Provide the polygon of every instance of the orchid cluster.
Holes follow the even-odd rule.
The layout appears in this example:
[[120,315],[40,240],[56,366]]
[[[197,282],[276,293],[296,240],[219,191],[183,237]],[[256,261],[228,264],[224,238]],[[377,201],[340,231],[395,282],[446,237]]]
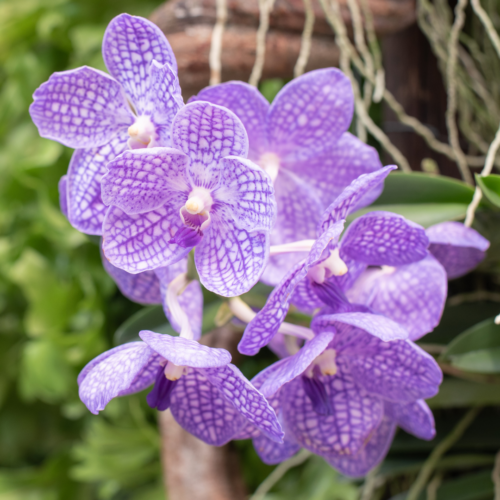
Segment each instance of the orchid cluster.
[[[179,425],[208,444],[221,445],[233,439],[251,439],[263,461],[272,464],[288,459],[302,447],[325,458],[332,466],[348,476],[362,476],[381,461],[388,450],[397,426],[425,440],[434,438],[433,416],[424,400],[436,395],[443,376],[435,360],[414,343],[439,323],[447,293],[447,279],[465,274],[483,259],[489,243],[475,231],[452,221],[425,229],[397,214],[373,211],[346,223],[347,217],[376,199],[394,166],[382,167],[376,151],[348,132],[355,103],[348,78],[334,68],[313,71],[286,84],[270,106],[256,88],[239,81],[209,87],[183,105],[175,57],[164,34],[148,20],[123,14],[112,20],[104,36],[103,55],[109,74],[86,67],[55,74],[35,92],[31,115],[41,134],[75,149],[67,174],[59,181],[61,208],[73,227],[87,234],[102,236],[103,265],[126,297],[143,304],[161,304],[178,337],[147,331],[139,332],[140,341],[127,343],[103,353],[84,367],[78,379],[81,399],[93,414],[103,410],[111,399],[153,387],[147,398],[148,405],[161,411],[169,409]],[[229,351],[200,344],[203,303],[202,287],[229,299],[229,308],[238,319],[248,323],[239,346],[240,353],[254,355],[266,345],[282,358],[249,381],[232,362]],[[262,310],[253,311],[239,298],[260,280],[275,287]],[[284,322],[290,306],[313,317],[309,328]],[[193,254],[199,281],[187,278],[189,253]]]

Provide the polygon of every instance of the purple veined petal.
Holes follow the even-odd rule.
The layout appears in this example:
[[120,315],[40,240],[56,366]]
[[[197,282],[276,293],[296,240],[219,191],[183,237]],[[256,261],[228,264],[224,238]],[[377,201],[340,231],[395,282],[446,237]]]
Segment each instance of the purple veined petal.
[[103,250],[106,257],[113,265],[134,274],[173,264],[187,255],[191,249],[182,247],[170,241],[177,231],[185,227],[180,217],[178,208],[167,204],[156,210],[143,214],[128,215],[118,208],[113,206],[109,207],[103,225]]
[[[316,227],[322,212],[322,207],[316,193],[301,179],[285,170],[281,170],[274,183],[277,207],[277,220],[271,235],[271,245],[279,245],[301,240],[316,239]],[[308,256],[303,252],[295,252],[293,253],[271,256],[264,272],[263,279],[267,284],[274,286],[278,284],[292,266]]]
[[367,268],[367,264],[364,263],[351,258],[342,253],[342,248],[340,248],[340,256],[346,265],[348,269],[347,273],[341,276],[337,276],[329,278],[330,280],[334,280],[335,284],[343,291],[345,292],[351,288],[356,281],[362,274]]
[[341,244],[342,253],[353,259],[363,262],[369,265],[383,265],[396,266],[408,264],[421,260],[427,256],[428,239],[423,228],[419,225],[397,214],[386,212],[370,212],[353,221],[344,235]]
[[104,256],[101,250],[101,256],[104,268],[108,274],[112,277],[122,294],[133,302],[137,302],[143,304],[162,304],[162,299],[160,289],[160,283],[156,275],[152,270],[137,274],[131,274],[112,265]]
[[169,64],[173,71],[177,73],[177,65],[175,57],[168,41],[160,29],[151,22],[144,18],[122,14],[111,20],[104,35],[102,49],[103,57],[107,68],[110,73],[123,87],[136,108],[138,114],[142,114],[147,105],[148,94],[151,84],[149,76],[151,64],[153,60],[157,61],[160,65]]
[[465,226],[459,222],[449,221],[429,227],[426,231],[430,241],[429,250],[445,269],[449,279],[457,278],[467,273],[473,269],[484,259],[486,250],[490,247],[490,243],[475,230]]
[[191,98],[189,102],[198,101],[206,101],[229,109],[241,120],[247,132],[249,140],[249,153],[248,157],[253,161],[257,161],[262,154],[267,151],[268,145],[266,127],[266,119],[269,108],[269,103],[256,88],[244,82],[238,81],[231,81],[225,83],[205,88],[196,96]]
[[284,334],[278,332],[269,342],[267,346],[274,354],[280,358],[285,358],[291,355],[288,349],[285,340]]
[[404,430],[420,439],[431,440],[434,438],[436,433],[434,419],[432,412],[423,399],[407,404],[384,402],[385,414]]
[[80,398],[90,411],[95,414],[104,409],[111,399],[118,396],[128,394],[142,390],[154,381],[160,361],[159,356],[143,342],[132,342],[117,347],[102,354],[86,365],[78,377],[79,391]]
[[305,343],[305,345],[294,355],[281,360],[274,364],[274,368],[272,376],[268,378],[260,388],[260,391],[267,397],[273,396],[282,386],[304,373],[311,364],[328,346],[334,336],[334,331],[327,332],[325,331],[317,335],[311,340]]
[[250,231],[259,230],[271,230],[274,224],[276,216],[276,202],[274,198],[274,191],[273,184],[269,176],[259,167],[249,160],[235,157],[227,157],[222,160],[220,183],[212,193],[214,201],[213,210],[222,221],[234,221],[235,226],[241,229]]
[[220,221],[215,218],[195,250],[195,263],[199,274],[200,280],[204,287],[213,292],[226,297],[238,296],[250,290],[260,278],[269,255],[269,233],[265,231],[250,231],[238,229],[230,221]]
[[[382,165],[377,152],[374,148],[364,143],[347,131],[340,138],[337,143],[333,144],[307,160],[283,162],[283,168],[291,172],[300,179],[302,183],[306,183],[313,188],[322,208],[315,221],[316,225],[323,212],[341,193],[346,187],[361,175],[381,169]],[[384,185],[380,183],[377,189],[373,189],[366,194],[353,209],[354,211],[370,204],[379,196]]]
[[58,185],[59,197],[59,202],[61,211],[66,218],[68,218],[68,208],[67,179],[68,175],[65,175],[60,178]]
[[147,395],[146,399],[148,406],[153,409],[157,409],[159,411],[165,411],[170,407],[171,401],[171,395],[179,380],[171,380],[166,378],[165,373],[165,367],[161,365],[157,372],[155,382],[152,390]]
[[150,83],[149,94],[146,103],[146,107],[144,114],[150,116],[153,123],[158,126],[163,126],[168,132],[168,137],[164,133],[161,142],[161,146],[171,146],[170,130],[175,116],[178,111],[184,104],[177,74],[168,63],[162,65],[153,59],[150,69]]
[[334,468],[343,474],[349,477],[357,478],[365,476],[368,472],[379,464],[385,457],[393,440],[396,429],[396,425],[387,418],[384,418],[365,444],[356,455],[352,456],[347,455],[343,456],[332,456],[324,455],[323,458]]
[[101,192],[101,178],[106,172],[106,164],[113,159],[127,148],[127,141],[128,135],[126,131],[121,131],[108,144],[92,149],[78,149],[73,153],[69,167],[67,184],[68,194],[68,210],[69,220],[73,227],[86,234],[103,235],[103,222],[108,209],[102,201]]
[[272,440],[279,443],[283,442],[284,434],[278,420],[275,412],[261,393],[247,380],[236,366],[230,364],[220,368],[205,369],[204,372],[208,379],[214,386],[218,388],[225,398],[234,405],[238,412],[257,428],[267,437]]
[[315,155],[319,151],[336,142],[349,127],[352,119],[354,107],[354,99],[350,81],[341,71],[335,68],[328,68],[309,72],[285,85],[275,98],[269,110],[267,121],[267,126],[269,141],[272,148],[283,160],[305,159]]
[[78,69],[55,73],[33,93],[34,102],[30,105],[30,114],[42,137],[58,141],[71,148],[93,148],[106,144],[119,132],[125,129],[134,122],[134,118],[128,106],[121,85],[104,72],[84,66]]
[[316,332],[327,331],[331,331],[332,326],[338,331],[339,336],[353,327],[362,330],[374,337],[386,342],[408,338],[408,331],[397,323],[390,319],[383,316],[374,314],[367,312],[348,312],[344,313],[319,315],[314,318],[311,324],[311,328]]
[[274,290],[270,295],[265,305],[255,317],[247,326],[243,336],[238,346],[238,350],[243,354],[250,355],[256,355],[260,349],[269,343],[272,338],[277,332],[287,313],[292,294],[297,282],[304,278],[307,271],[303,261],[294,267]]
[[171,395],[170,411],[179,425],[205,443],[216,446],[220,446],[233,439],[241,430],[245,422],[238,411],[207,378],[204,370],[190,369],[188,374],[181,377]]
[[304,313],[312,315],[313,312],[317,309],[324,306],[323,302],[318,297],[312,287],[311,279],[305,278],[298,283],[293,293],[291,300],[291,304]]
[[379,397],[370,395],[356,385],[350,374],[339,371],[335,376],[324,376],[320,377],[329,396],[333,414],[325,416],[317,414],[314,410],[311,402],[304,389],[301,378],[296,379],[286,385],[281,389],[283,414],[286,433],[291,435],[300,445],[314,453],[322,455],[329,454],[338,456],[347,454],[354,455],[360,450],[369,436],[379,424],[383,415],[383,404]]
[[190,188],[186,173],[186,166],[188,162],[188,157],[176,149],[159,147],[130,150],[126,151],[108,163],[108,171],[102,178],[102,199],[105,204],[117,206],[127,214],[140,214],[161,208],[167,202],[179,210],[187,200]]
[[201,344],[194,340],[157,333],[145,330],[139,332],[139,336],[156,352],[164,358],[178,366],[183,366],[197,368],[205,368],[222,367],[231,362],[231,355],[227,350],[218,348],[210,348]]
[[196,101],[185,106],[177,113],[173,125],[173,146],[188,155],[191,161],[188,170],[194,185],[212,189],[218,185],[222,167],[221,159],[228,156],[238,156],[246,158],[248,150],[248,138],[244,126],[234,113],[222,107],[202,101]]
[[326,259],[330,255],[325,251],[329,249],[332,250],[337,246],[339,238],[344,228],[345,220],[340,220],[331,225],[325,232],[320,235],[313,245],[306,261],[306,265],[308,269]]
[[409,265],[396,268],[367,270],[347,293],[349,299],[354,302],[364,304],[369,307],[375,312],[386,316],[400,324],[408,330],[410,339],[415,340],[432,331],[438,324],[441,318],[447,295],[447,278],[445,270],[430,254],[425,259]]
[[434,358],[410,341],[404,340],[384,342],[373,336],[365,334],[358,340],[355,352],[353,348],[350,352],[343,351],[342,361],[348,364],[349,370],[358,385],[362,387],[371,394],[377,395],[386,400],[398,403],[409,403],[419,399],[430,398],[436,394],[443,377],[441,370]]
[[359,177],[343,190],[341,194],[337,197],[325,211],[322,216],[318,229],[318,234],[322,234],[334,223],[345,218],[361,206],[367,198],[372,197],[371,192],[379,193],[385,179],[391,171],[398,168],[394,165],[390,165],[370,173],[364,174]]
[[253,445],[258,455],[265,464],[272,465],[278,464],[290,458],[300,450],[300,446],[292,440],[287,439],[286,434],[283,443],[277,443],[262,435],[253,438]]

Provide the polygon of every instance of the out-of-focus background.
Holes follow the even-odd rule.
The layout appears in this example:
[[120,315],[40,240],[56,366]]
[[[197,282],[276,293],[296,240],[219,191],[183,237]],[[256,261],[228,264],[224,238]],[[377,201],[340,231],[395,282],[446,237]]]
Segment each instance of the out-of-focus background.
[[[79,370],[92,358],[136,333],[134,325],[163,322],[159,308],[144,308],[125,299],[102,268],[97,240],[74,231],[59,210],[57,182],[66,172],[72,151],[59,144],[39,137],[28,113],[33,91],[54,72],[86,65],[105,70],[100,50],[106,24],[121,12],[149,17],[162,2],[138,0],[1,0],[0,5],[0,500],[159,500],[165,498],[160,461],[160,442],[155,413],[146,406],[144,393],[112,401],[98,417],[90,414],[78,398],[76,379]],[[478,335],[494,350],[486,357],[465,361],[451,354],[478,350],[474,343],[463,342],[443,361],[450,368],[439,395],[429,402],[436,416],[438,436],[433,442],[419,441],[400,430],[374,485],[345,479],[316,456],[284,476],[265,499],[343,500],[392,498],[402,500],[425,460],[471,406],[485,406],[450,454],[435,465],[434,486],[419,497],[431,500],[485,500],[495,498],[492,471],[500,444],[500,339],[492,318],[500,312],[498,268],[499,211],[487,202],[476,217],[475,227],[494,242],[488,258],[476,272],[450,283],[450,296],[441,325],[421,342],[438,346],[436,354],[445,354],[454,340]],[[400,26],[381,26],[385,36],[382,46],[387,84],[411,113],[429,126],[437,139],[446,142],[446,83],[441,76],[446,55],[438,56],[446,25],[429,25],[427,37],[411,17]],[[437,176],[438,171],[459,178],[455,162],[431,150],[381,102],[369,105],[370,116],[402,151],[412,168],[431,172],[398,184],[389,183],[380,202],[425,225],[463,217],[474,188]],[[471,53],[480,66],[478,75],[460,69],[460,134],[467,155],[485,155],[498,125],[500,67],[487,38],[476,20],[469,20],[461,40],[467,50],[462,63]],[[207,65],[189,57],[188,36],[208,54],[210,37],[209,21],[189,27],[190,1],[184,2],[186,8],[167,22],[158,11],[153,19],[172,33],[174,50],[184,51],[180,72],[188,96],[208,82]],[[277,37],[259,88],[270,101],[292,75],[293,64],[276,69],[281,75],[272,74],[273,54],[292,46],[291,35],[299,39],[303,24],[293,25],[293,15]],[[274,468],[262,464],[248,441],[235,443],[248,492],[252,493]],[[332,34],[322,33],[322,20],[314,43],[311,64],[321,65],[324,60],[339,61]],[[241,369],[250,377],[272,359],[270,352],[257,359],[243,359]],[[205,331],[213,327],[214,297],[207,295]],[[223,49],[223,78],[232,78],[248,68],[232,69]],[[498,1],[485,1],[494,22],[499,23]],[[438,0],[439,11],[450,24],[450,4]],[[367,137],[389,163],[389,156],[370,133]],[[279,11],[273,21],[279,24]]]

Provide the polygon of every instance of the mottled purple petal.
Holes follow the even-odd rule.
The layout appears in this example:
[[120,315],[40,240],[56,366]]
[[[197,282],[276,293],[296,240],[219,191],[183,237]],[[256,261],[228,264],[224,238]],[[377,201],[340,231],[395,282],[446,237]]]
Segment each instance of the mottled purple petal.
[[72,148],[94,148],[108,143],[117,133],[130,125],[134,122],[134,118],[127,104],[121,85],[103,72],[87,67],[82,67],[74,70],[53,73],[49,80],[40,86],[33,95],[34,101],[30,107],[30,114],[42,137],[52,139]]
[[131,274],[114,266],[103,256],[101,251],[102,262],[105,270],[113,279],[123,295],[132,301],[144,304],[161,304],[162,300],[160,290],[160,284],[156,275],[152,270],[137,274]]
[[156,374],[156,368],[152,374],[150,368],[154,364],[159,367],[159,359],[156,353],[143,342],[132,342],[115,348],[102,354],[89,363],[82,371],[78,377],[79,391],[80,398],[90,411],[95,414],[104,409],[110,400],[118,396],[131,393],[131,386],[140,391],[153,382]]
[[265,464],[271,465],[278,464],[290,458],[300,450],[300,446],[296,443],[290,440],[289,441],[285,435],[284,443],[277,443],[262,435],[253,438],[253,445],[258,455]]
[[331,204],[325,211],[322,216],[318,229],[318,233],[321,234],[327,230],[332,224],[347,217],[351,213],[358,209],[371,194],[371,192],[379,193],[384,180],[391,171],[398,168],[394,165],[390,165],[382,168],[371,173],[362,175],[352,182]]
[[207,378],[204,370],[190,369],[188,374],[181,377],[172,393],[170,409],[176,421],[187,431],[208,444],[216,446],[221,446],[235,437],[244,425],[244,420],[238,411]]
[[114,265],[131,273],[137,273],[173,264],[184,257],[189,253],[190,248],[184,248],[170,241],[177,231],[184,227],[179,215],[178,209],[167,204],[156,210],[143,214],[126,215],[119,207],[109,207],[103,226],[103,250],[107,259]]
[[60,178],[58,185],[59,197],[59,202],[61,211],[66,218],[68,218],[68,210],[67,179],[67,175],[65,175]]
[[324,233],[323,232],[314,243],[308,256],[306,262],[306,266],[309,268],[319,263],[328,258],[330,254],[326,250],[334,250],[337,246],[338,240],[344,228],[344,220],[340,220],[331,225]]
[[278,332],[269,342],[266,346],[279,358],[285,358],[291,355],[288,350],[287,345],[284,334]]
[[427,404],[422,400],[406,404],[385,402],[384,405],[386,415],[400,426],[405,431],[421,439],[428,440],[432,440],[436,434],[433,414]]
[[303,262],[295,266],[282,281],[273,291],[269,297],[264,307],[248,325],[238,346],[238,350],[243,354],[250,355],[254,355],[263,347],[264,347],[277,332],[286,315],[294,288],[296,283],[305,277],[306,270]]
[[218,185],[222,167],[221,159],[228,156],[239,156],[246,158],[248,150],[248,138],[243,125],[234,113],[222,107],[205,102],[197,101],[186,105],[179,111],[174,120],[173,127],[173,145],[189,156],[191,161],[188,171],[195,185],[207,188],[213,188]]
[[380,339],[385,342],[408,338],[408,331],[404,328],[390,319],[382,316],[365,312],[348,312],[342,313],[316,316],[311,323],[311,327],[315,332],[327,331],[331,331],[332,326],[341,333],[354,327],[364,331],[375,337]]
[[205,368],[222,367],[231,362],[231,355],[227,350],[218,348],[210,348],[201,344],[194,340],[151,332],[143,329],[138,335],[156,352],[164,358],[178,366],[183,366],[197,368]]
[[126,149],[128,136],[126,129],[115,136],[109,143],[97,148],[87,149],[78,149],[73,153],[68,170],[68,207],[70,223],[78,230],[87,234],[102,235],[103,231],[103,222],[108,208],[104,205],[101,195],[101,179],[107,170],[107,164]]
[[423,228],[399,215],[388,212],[371,212],[360,217],[352,222],[344,235],[341,245],[342,253],[353,259],[363,262],[369,265],[386,265],[395,266],[409,264],[423,259],[427,254],[428,239]]
[[283,442],[283,438],[284,434],[278,421],[276,414],[265,398],[243,375],[236,366],[230,364],[221,368],[205,369],[204,372],[212,384],[219,389],[226,399],[232,403],[242,416],[243,416],[262,432],[266,436],[270,439],[277,442]]
[[222,160],[221,176],[219,186],[211,193],[214,200],[213,210],[221,220],[232,221],[240,229],[252,231],[257,230],[271,230],[274,224],[276,216],[276,203],[274,197],[274,189],[270,177],[259,167],[250,161],[242,158],[228,157]]
[[190,188],[186,173],[186,166],[188,162],[188,157],[178,150],[170,148],[147,148],[126,151],[107,164],[108,172],[102,178],[102,199],[105,204],[117,206],[129,215],[143,213],[158,209],[164,205],[167,201],[178,210],[183,206],[187,199]]
[[201,282],[205,288],[218,294],[227,297],[240,295],[250,290],[260,278],[269,254],[269,235],[267,231],[251,231],[241,230],[235,227],[232,222],[214,220],[200,243],[196,246],[195,261]]
[[167,64],[162,65],[153,59],[150,69],[150,84],[149,95],[146,102],[146,107],[144,114],[150,116],[153,123],[158,126],[164,126],[165,132],[162,137],[161,146],[171,146],[170,130],[175,116],[180,108],[184,105],[181,93],[181,90],[176,72]]
[[318,297],[312,286],[311,279],[305,278],[298,283],[293,293],[291,300],[291,304],[304,313],[311,315],[317,309],[324,306],[324,304]]
[[327,347],[334,337],[333,327],[331,332],[323,332],[317,335],[311,340],[305,343],[298,353],[279,361],[275,364],[272,377],[268,377],[264,384],[260,388],[261,392],[267,397],[271,397],[285,384],[302,374],[310,365]]
[[[377,152],[373,147],[367,145],[351,134],[347,132],[340,137],[338,142],[306,160],[298,161],[283,162],[283,168],[291,172],[299,178],[302,183],[306,183],[313,188],[318,199],[321,203],[322,208],[321,213],[317,214],[315,220],[316,225],[323,211],[327,207],[341,194],[342,190],[361,175],[383,168]],[[380,194],[384,185],[380,183],[377,189],[373,189],[363,198],[358,202],[353,211],[368,205],[374,201]]]
[[102,51],[104,60],[109,72],[123,87],[140,115],[146,109],[148,93],[151,83],[149,77],[150,68],[153,60],[157,61],[161,66],[167,63],[177,73],[177,63],[171,47],[162,31],[151,22],[144,18],[131,16],[127,14],[121,14],[113,19],[109,24],[104,35]]
[[357,384],[366,389],[369,393],[378,395],[386,400],[394,402],[407,403],[420,399],[429,398],[435,395],[442,380],[443,375],[435,359],[410,341],[406,340],[384,342],[370,335],[364,335],[365,345],[357,344],[357,352],[343,358],[347,360],[350,371]]
[[484,259],[486,250],[490,247],[490,243],[476,231],[463,225],[462,223],[449,221],[429,227],[426,231],[430,241],[429,250],[434,256],[445,268],[449,279],[457,278],[467,273],[473,269]]
[[249,158],[254,161],[258,160],[262,153],[266,152],[268,147],[267,143],[266,118],[269,107],[269,103],[255,87],[244,82],[236,81],[229,82],[205,88],[196,96],[191,98],[189,102],[198,101],[205,101],[225,107],[234,112],[242,122],[247,132],[249,140]]
[[347,293],[348,298],[353,302],[364,304],[369,307],[375,312],[385,315],[403,326],[408,330],[410,339],[415,340],[432,331],[440,321],[447,295],[447,279],[445,270],[431,255],[422,260],[409,265],[396,268],[367,270]]
[[274,151],[283,159],[289,160],[304,159],[314,156],[318,152],[338,140],[349,127],[353,116],[354,100],[350,81],[341,71],[335,68],[328,68],[309,72],[285,85],[275,98],[270,108],[267,123],[269,141]]
[[329,396],[333,414],[325,416],[319,415],[314,411],[310,400],[306,394],[300,377],[281,388],[284,420],[286,433],[290,432],[295,440],[302,446],[314,453],[321,454],[343,455],[347,454],[354,455],[361,449],[367,438],[378,425],[382,418],[383,412],[383,405],[381,400],[377,397],[370,395],[357,386],[349,374],[339,372],[334,376],[322,376],[320,380],[324,383],[327,392]]
[[396,429],[396,425],[387,418],[384,418],[374,432],[370,437],[368,442],[360,449],[356,455],[352,456],[347,455],[343,456],[332,456],[324,455],[325,460],[334,468],[346,476],[356,478],[364,476],[372,469],[380,463],[386,455],[392,442]]

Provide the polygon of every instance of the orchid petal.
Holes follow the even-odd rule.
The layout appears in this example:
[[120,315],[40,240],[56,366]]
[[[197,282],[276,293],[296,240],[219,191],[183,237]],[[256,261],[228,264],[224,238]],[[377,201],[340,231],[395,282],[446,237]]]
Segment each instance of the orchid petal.
[[282,158],[286,160],[305,159],[315,155],[319,151],[337,141],[348,128],[352,119],[354,106],[354,99],[350,81],[341,71],[335,68],[328,68],[309,72],[293,80],[282,88],[274,100],[269,110],[267,121],[269,141],[274,151]]
[[290,458],[300,450],[300,446],[285,436],[283,443],[277,443],[271,440],[264,435],[259,435],[253,439],[253,445],[258,455],[265,464],[272,465],[278,464]]
[[276,414],[265,398],[243,375],[236,366],[230,364],[221,368],[205,369],[204,372],[210,382],[219,389],[226,399],[231,402],[240,413],[244,417],[262,432],[268,438],[279,443],[283,441],[284,434],[278,421]]
[[371,173],[363,174],[352,182],[343,191],[331,204],[325,211],[322,216],[318,229],[318,233],[321,234],[327,230],[331,225],[340,220],[344,219],[351,213],[358,209],[371,194],[372,191],[379,193],[384,180],[391,171],[398,168],[394,165],[390,165],[382,168]]
[[198,101],[185,105],[176,115],[173,125],[173,145],[190,157],[191,162],[188,169],[194,185],[212,189],[218,185],[222,167],[221,159],[228,156],[239,156],[246,158],[248,150],[248,138],[244,126],[234,113],[222,107],[205,102]]
[[231,362],[231,355],[227,350],[218,348],[211,348],[201,344],[194,340],[151,332],[151,331],[144,330],[138,333],[143,341],[164,358],[178,366],[183,366],[195,368],[207,368],[222,367]]
[[86,365],[78,377],[79,391],[80,398],[90,411],[95,414],[104,409],[112,398],[140,391],[154,382],[161,358],[143,342],[132,342],[117,347],[102,354]]
[[384,404],[386,415],[394,421],[404,430],[420,439],[431,440],[434,438],[436,433],[434,419],[432,412],[426,403],[422,400],[407,404],[403,404],[386,402]]
[[106,144],[120,131],[126,128],[134,122],[134,118],[128,107],[121,86],[112,78],[103,72],[87,67],[83,67],[73,70],[53,73],[49,80],[40,86],[33,95],[34,101],[30,107],[31,118],[37,127],[41,136],[50,139],[55,140],[71,148],[93,148]]
[[371,212],[355,220],[349,227],[343,237],[341,245],[341,254],[370,265],[384,265],[395,266],[409,264],[423,259],[427,254],[428,239],[423,228],[399,215],[388,212]]
[[186,174],[186,166],[189,158],[178,150],[170,148],[147,148],[126,151],[107,164],[108,172],[102,178],[102,199],[105,204],[117,206],[128,215],[143,213],[158,209],[168,201],[170,205],[174,205],[179,209],[186,202],[190,188]]
[[151,64],[154,59],[161,65],[167,64],[177,73],[177,65],[175,57],[168,41],[160,29],[151,22],[144,18],[121,14],[113,19],[109,24],[104,35],[102,49],[104,61],[109,72],[123,87],[136,108],[138,114],[142,114],[147,105],[148,92],[151,84],[149,77]]

